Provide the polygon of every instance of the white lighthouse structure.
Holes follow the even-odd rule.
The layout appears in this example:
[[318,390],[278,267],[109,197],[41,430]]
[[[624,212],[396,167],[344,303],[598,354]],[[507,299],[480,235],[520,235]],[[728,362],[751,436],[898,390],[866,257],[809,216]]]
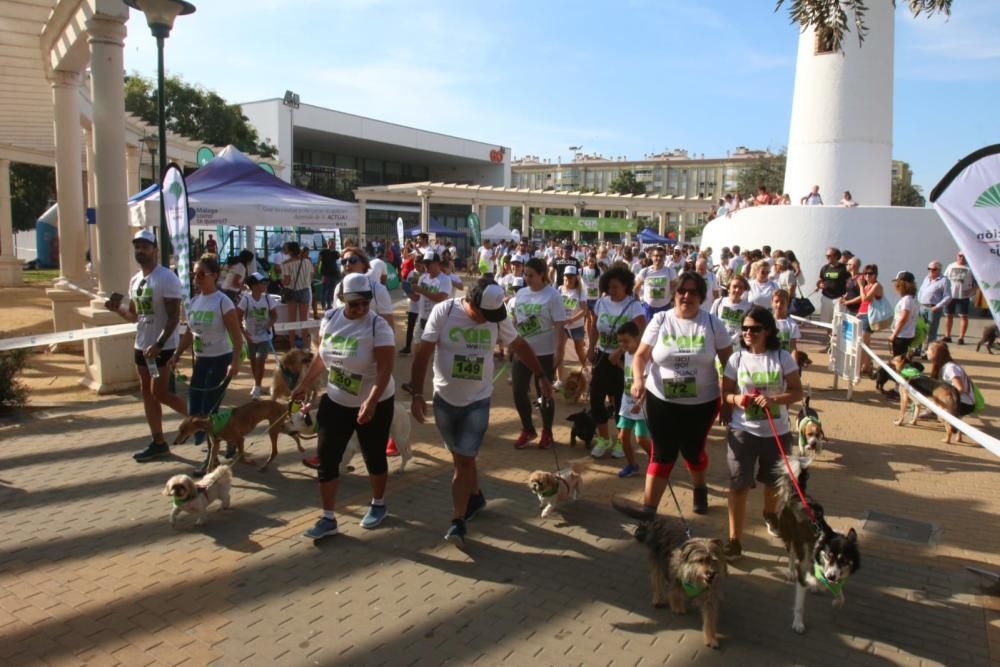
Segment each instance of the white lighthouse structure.
[[894,9],[892,2],[879,0],[871,3],[864,17],[869,28],[863,43],[859,43],[856,32],[844,34],[843,52],[833,50],[821,31],[807,30],[800,35],[797,58],[784,190],[796,203],[815,185],[821,185],[820,193],[827,204],[838,203],[844,190],[850,190],[855,201],[865,205],[886,206],[890,205],[892,145]]

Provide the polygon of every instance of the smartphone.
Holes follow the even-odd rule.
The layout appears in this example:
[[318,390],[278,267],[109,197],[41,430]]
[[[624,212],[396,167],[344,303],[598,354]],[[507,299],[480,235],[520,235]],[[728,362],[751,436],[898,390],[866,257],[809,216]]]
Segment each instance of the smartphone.
[[113,310],[118,310],[124,297],[121,293],[113,292],[108,300],[110,305]]

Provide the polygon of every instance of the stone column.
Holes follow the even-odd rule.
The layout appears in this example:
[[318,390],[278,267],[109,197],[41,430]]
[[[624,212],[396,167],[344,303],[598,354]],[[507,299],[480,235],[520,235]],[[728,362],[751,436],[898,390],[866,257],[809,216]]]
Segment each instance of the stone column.
[[362,248],[364,248],[367,240],[366,221],[367,215],[367,207],[366,209],[367,201],[364,199],[358,200],[359,210],[359,232],[358,245]]
[[[86,171],[85,176],[85,183],[86,203],[87,207],[96,207],[96,164],[93,140],[93,131],[92,127],[85,127],[83,133]],[[95,281],[100,272],[100,259],[98,249],[98,240],[97,225],[87,224],[87,234],[91,256],[91,274]]]
[[428,234],[430,233],[430,206],[429,202],[431,193],[427,190],[418,190],[418,195],[420,198],[420,222],[421,232]]
[[[625,218],[628,220],[634,220],[634,211],[630,208],[625,208]],[[630,245],[632,241],[633,234],[630,232],[626,232],[624,238],[624,243]]]
[[17,259],[14,249],[14,241],[10,186],[10,160],[0,159],[0,287],[17,287],[23,285],[22,270],[21,262]]
[[530,226],[530,208],[526,203],[522,205],[522,239],[529,240],[531,235]]
[[665,212],[660,212],[658,218],[659,216],[658,225],[658,233],[661,237],[665,237],[667,232],[667,222],[668,214]]
[[[579,243],[581,239],[581,233],[578,229],[572,232],[572,238],[575,243]],[[578,217],[582,216],[583,211],[581,206],[574,205],[573,210],[574,216]]]
[[[605,232],[600,230],[598,232],[598,243],[605,243]],[[598,218],[605,218],[605,210],[598,210]]]

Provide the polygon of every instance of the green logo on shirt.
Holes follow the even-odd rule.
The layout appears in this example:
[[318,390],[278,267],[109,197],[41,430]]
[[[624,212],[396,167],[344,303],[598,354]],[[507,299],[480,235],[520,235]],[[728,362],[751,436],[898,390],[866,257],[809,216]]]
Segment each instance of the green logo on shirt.
[[780,384],[781,378],[781,370],[767,371],[754,371],[738,370],[738,380],[741,385],[748,385],[763,386]]
[[154,315],[153,302],[153,293],[152,288],[147,286],[143,288],[141,295],[137,295],[135,302],[135,304],[137,315]]
[[207,311],[194,311],[190,313],[190,323],[207,326],[211,326],[214,321],[214,310]]
[[664,346],[669,347],[675,344],[679,352],[692,353],[697,353],[705,350],[705,335],[683,335],[677,336],[667,333],[660,338]]
[[460,327],[451,327],[448,332],[448,339],[452,342],[463,342],[470,346],[481,347],[490,347],[492,343],[490,330],[477,327],[466,328]]
[[356,356],[358,349],[358,339],[354,337],[328,334],[324,336],[323,345],[329,348],[334,355],[344,357],[351,357]]

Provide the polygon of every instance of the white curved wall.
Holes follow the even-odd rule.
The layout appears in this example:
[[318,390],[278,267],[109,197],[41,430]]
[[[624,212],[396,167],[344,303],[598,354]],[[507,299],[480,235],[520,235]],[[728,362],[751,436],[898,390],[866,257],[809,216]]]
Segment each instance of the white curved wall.
[[844,35],[844,53],[815,54],[815,34],[811,29],[801,34],[798,50],[784,192],[790,194],[795,203],[815,185],[819,185],[821,194],[827,204],[837,204],[844,190],[851,190],[854,199],[863,205],[886,206],[890,205],[892,144],[894,7],[888,0],[868,3],[865,21],[869,28],[863,46],[859,46],[854,30]]
[[[957,245],[934,209],[895,207],[869,207],[845,208],[837,206],[766,206],[740,210],[731,217],[717,218],[705,226],[700,247],[712,247],[714,262],[718,263],[721,247],[736,244],[743,249],[755,249],[768,244],[774,249],[793,250],[800,261],[806,278],[805,294],[813,291],[820,267],[825,263],[825,249],[831,246],[852,251],[865,264],[878,264],[881,283],[888,287],[898,271],[909,269],[920,282],[926,274],[927,262],[935,258],[946,265],[955,260]],[[895,293],[887,289],[887,297],[895,302]],[[818,295],[813,299],[818,305]]]

